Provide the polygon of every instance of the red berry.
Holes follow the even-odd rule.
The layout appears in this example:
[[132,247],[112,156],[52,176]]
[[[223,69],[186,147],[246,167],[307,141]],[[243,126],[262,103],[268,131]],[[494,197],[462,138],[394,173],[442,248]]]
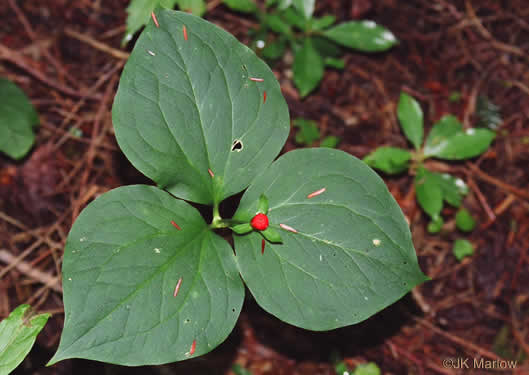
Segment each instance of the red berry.
[[260,231],[265,230],[269,225],[268,217],[264,214],[263,213],[259,213],[253,217],[250,223],[253,228]]

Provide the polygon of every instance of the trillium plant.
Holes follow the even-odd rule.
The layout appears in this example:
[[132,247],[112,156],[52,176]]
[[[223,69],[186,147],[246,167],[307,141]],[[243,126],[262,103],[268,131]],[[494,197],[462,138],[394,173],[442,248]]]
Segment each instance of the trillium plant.
[[[393,303],[426,278],[420,270],[405,218],[380,177],[363,162],[339,150],[324,148],[294,150],[276,159],[290,131],[288,108],[272,71],[254,53],[228,33],[196,16],[170,10],[157,11],[139,38],[123,72],[113,106],[113,121],[118,144],[133,165],[158,186],[135,185],[117,188],[98,197],[83,210],[68,235],[63,264],[65,322],[60,345],[50,364],[69,358],[83,358],[132,366],[180,361],[207,353],[224,341],[236,324],[245,296],[244,282],[259,305],[282,321],[313,331],[330,330],[360,322]],[[219,203],[245,190],[233,218],[220,217]],[[212,206],[212,221],[208,224],[190,202]],[[234,248],[220,234],[232,228]]]

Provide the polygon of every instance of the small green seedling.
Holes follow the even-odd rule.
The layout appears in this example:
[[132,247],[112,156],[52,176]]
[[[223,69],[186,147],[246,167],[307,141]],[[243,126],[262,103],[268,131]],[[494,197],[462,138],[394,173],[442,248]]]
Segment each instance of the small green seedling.
[[[418,102],[408,94],[402,93],[399,100],[397,113],[403,132],[414,147],[415,151],[392,147],[380,147],[363,159],[367,164],[388,174],[395,174],[410,170],[415,173],[415,186],[417,199],[421,207],[430,216],[431,221],[428,227],[428,232],[435,233],[441,230],[443,223],[441,212],[444,202],[456,207],[460,207],[463,198],[468,192],[468,188],[464,181],[449,174],[430,171],[424,166],[424,161],[429,158],[434,158],[446,160],[462,160],[475,157],[486,151],[495,137],[495,133],[491,130],[479,128],[470,128],[464,131],[462,124],[453,115],[446,115],[434,124],[423,145],[423,112]],[[464,231],[475,225],[470,225],[471,215],[467,213],[460,214],[459,227]]]
[[[111,113],[118,145],[134,166],[155,182],[156,186],[136,185],[117,188],[98,197],[81,212],[68,235],[62,266],[65,322],[60,345],[50,364],[69,358],[82,358],[131,366],[167,363],[197,357],[212,350],[225,340],[236,324],[244,299],[245,283],[260,307],[284,321],[309,330],[322,331],[359,323],[394,302],[427,278],[420,270],[405,217],[380,177],[364,163],[343,151],[325,148],[293,150],[276,159],[291,129],[288,108],[272,71],[254,52],[237,41],[232,35],[195,15],[160,9],[142,32],[123,71]],[[218,207],[223,200],[244,191],[233,218],[225,218]],[[212,220],[208,223],[189,202],[212,206]],[[232,229],[234,250],[222,235],[228,227]]]
[[474,253],[474,248],[472,244],[472,243],[465,239],[457,239],[454,243],[453,249],[453,253],[456,258],[460,261],[464,259],[464,258],[468,256],[472,256]]
[[[310,146],[320,139],[320,132],[316,122],[307,119],[299,118],[293,121],[294,127],[298,128],[295,138],[295,142],[299,145]],[[333,136],[327,136],[319,142],[320,147],[336,148],[340,141],[340,138]]]
[[232,366],[232,370],[235,375],[252,375],[252,372],[245,368],[239,364],[235,364]]
[[368,53],[386,51],[398,43],[396,37],[388,30],[372,21],[350,21],[335,25],[336,19],[333,15],[325,15],[321,17],[314,17],[315,0],[299,1],[270,0],[266,4],[266,12],[256,10],[255,16],[260,20],[260,26],[258,30],[253,32],[254,41],[254,47],[265,59],[273,61],[282,57],[289,46],[294,55],[292,68],[293,74],[293,80],[299,91],[300,95],[304,97],[311,93],[319,84],[323,77],[325,68],[343,69],[345,65],[343,58],[343,47]]
[[35,139],[34,129],[37,125],[39,120],[38,115],[29,99],[21,89],[12,82],[4,78],[0,78],[0,151],[6,154],[13,159],[21,159],[29,152],[34,143]]
[[37,336],[46,324],[50,314],[43,314],[35,315],[31,314],[30,305],[21,305],[12,311],[8,317],[0,322],[0,375],[7,375],[21,363],[30,351],[34,344]]

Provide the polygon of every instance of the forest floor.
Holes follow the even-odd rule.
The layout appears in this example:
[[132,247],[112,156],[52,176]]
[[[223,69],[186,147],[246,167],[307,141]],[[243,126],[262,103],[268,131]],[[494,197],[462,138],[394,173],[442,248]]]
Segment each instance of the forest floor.
[[[17,83],[29,95],[41,118],[36,144],[30,155],[18,163],[0,155],[0,319],[22,302],[53,314],[30,355],[14,373],[19,374],[87,374],[96,371],[106,374],[230,374],[234,362],[248,368],[252,374],[334,374],[331,358],[336,355],[352,367],[363,362],[375,361],[385,374],[484,374],[485,369],[453,369],[442,362],[448,358],[496,360],[518,359],[517,370],[496,370],[492,373],[529,374],[529,3],[525,0],[498,1],[494,0],[317,0],[316,14],[335,14],[339,20],[371,19],[389,28],[401,43],[384,54],[347,53],[344,71],[328,70],[318,90],[302,101],[291,81],[289,67],[283,60],[273,67],[290,108],[291,118],[303,117],[318,122],[322,136],[334,135],[342,139],[338,148],[360,158],[382,145],[407,147],[396,118],[396,104],[401,90],[417,97],[424,109],[427,127],[446,113],[456,114],[466,127],[476,124],[476,104],[479,96],[485,96],[500,108],[502,121],[493,144],[486,153],[468,162],[434,163],[432,167],[462,177],[471,189],[463,204],[478,220],[478,227],[468,235],[456,232],[453,207],[443,211],[446,222],[441,234],[431,235],[425,229],[429,220],[417,205],[411,175],[382,176],[409,220],[421,268],[431,279],[395,304],[361,324],[323,333],[310,332],[285,324],[262,310],[248,294],[237,327],[221,346],[205,356],[181,363],[152,367],[129,368],[82,360],[69,360],[44,368],[58,344],[64,318],[60,277],[61,259],[68,231],[83,207],[97,196],[117,186],[149,181],[132,167],[117,147],[111,121],[111,106],[121,72],[132,44],[123,49],[119,46],[125,30],[127,0],[106,2],[98,0],[50,0],[28,1],[3,0],[0,9],[0,75]],[[233,12],[214,0],[204,18],[232,32],[242,42],[249,43],[248,30],[258,27],[257,21]],[[465,236],[476,248],[475,254],[459,263],[452,253],[453,240]],[[293,128],[284,151],[296,148]]]

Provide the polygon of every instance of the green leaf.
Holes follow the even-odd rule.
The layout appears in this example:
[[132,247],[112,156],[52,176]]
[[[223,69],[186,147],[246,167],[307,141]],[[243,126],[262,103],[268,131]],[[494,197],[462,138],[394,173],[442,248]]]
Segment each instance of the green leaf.
[[[190,13],[196,16],[202,16],[206,11],[206,7],[205,0],[177,0],[178,7],[183,11]],[[171,7],[165,6],[165,8],[173,8]],[[233,0],[231,1],[235,1],[237,0]]]
[[337,69],[343,69],[345,66],[345,61],[342,59],[338,59],[330,57],[326,57],[325,56],[324,61],[325,66],[328,66]]
[[[86,207],[75,222],[67,239],[62,270],[64,291],[65,323],[59,347],[50,364],[69,358],[82,358],[130,366],[167,363],[187,359],[192,344],[196,339],[196,350],[193,356],[205,354],[224,341],[235,325],[244,297],[244,288],[235,265],[233,251],[225,240],[211,231],[197,210],[188,204],[155,187],[137,185],[118,188],[102,195]],[[178,284],[178,294],[174,296]]]
[[424,149],[424,153],[426,157],[432,156],[439,152],[445,146],[448,139],[461,132],[463,128],[462,125],[456,117],[452,115],[445,115],[437,122],[433,126],[426,140]]
[[264,58],[274,60],[279,58],[283,56],[285,51],[286,45],[286,38],[282,37],[279,37],[279,38],[272,42],[267,42],[261,53]]
[[240,235],[245,234],[253,230],[250,223],[242,223],[244,224],[239,224],[232,227],[231,228],[235,233],[240,234]]
[[[167,10],[157,11],[158,29],[151,21],[139,38],[123,71],[113,107],[113,123],[120,148],[135,167],[165,190],[180,198],[203,204],[216,203],[243,190],[278,154],[287,138],[290,127],[288,109],[275,76],[266,64],[249,49],[240,43],[229,33],[202,19],[189,14]],[[242,148],[232,151],[232,145],[238,141]],[[184,40],[183,29],[186,25],[188,40]],[[208,170],[215,174],[212,179]],[[263,100],[265,90],[268,98]]]
[[312,44],[311,38],[305,38],[304,41],[303,47],[296,52],[293,64],[293,79],[295,84],[298,88],[301,96],[305,97],[317,87],[323,77],[324,69],[324,63],[322,58]]
[[310,146],[314,142],[319,139],[320,133],[318,128],[317,123],[311,120],[307,120],[302,118],[298,118],[293,121],[293,125],[299,129],[296,134],[295,140],[297,144]]
[[443,193],[437,177],[431,172],[421,167],[417,171],[414,183],[415,185],[417,199],[420,205],[427,214],[434,220],[438,220],[443,206]]
[[349,21],[338,25],[323,32],[324,36],[346,47],[366,52],[378,52],[387,50],[397,44],[398,42],[394,35],[388,30],[372,21]]
[[332,15],[325,15],[324,17],[312,19],[310,23],[310,26],[312,30],[321,30],[326,28],[330,26],[335,23],[336,19],[336,17]]
[[343,54],[342,49],[336,44],[330,40],[320,37],[316,36],[312,38],[313,46],[318,52],[321,56],[325,57],[340,58]]
[[337,363],[336,363],[334,367],[335,371],[337,375],[349,375],[350,371],[346,363],[342,361],[341,361]]
[[307,26],[307,21],[302,14],[292,7],[289,7],[285,9],[280,13],[282,19],[287,23],[301,30],[306,30]]
[[315,1],[317,0],[292,0],[292,2],[293,6],[301,12],[307,20],[311,18],[314,11],[315,5]]
[[472,256],[474,252],[474,248],[472,244],[468,240],[462,239],[457,239],[454,244],[453,249],[453,253],[456,258],[460,261],[464,258],[468,256]]
[[0,374],[7,375],[19,365],[30,351],[33,346],[37,336],[46,324],[50,314],[42,314],[29,316],[31,306],[24,304],[19,306],[10,313],[8,317],[0,322]]
[[320,147],[335,148],[337,147],[340,142],[341,141],[339,137],[333,136],[326,136],[320,143]]
[[487,150],[495,137],[495,133],[487,129],[475,128],[470,128],[465,131],[461,131],[446,138],[441,142],[437,144],[433,148],[429,148],[427,153],[425,149],[425,156],[429,157],[433,156],[441,159],[452,160],[462,160],[478,156]]
[[292,32],[289,25],[282,20],[278,14],[274,13],[270,14],[265,15],[264,22],[266,26],[270,28],[274,32],[286,35],[290,35]]
[[441,188],[444,200],[448,203],[455,207],[459,207],[461,204],[463,198],[469,191],[468,187],[462,179],[454,177],[448,174],[441,174],[432,172],[433,178],[437,179],[437,182]]
[[464,208],[462,208],[457,212],[456,217],[456,225],[459,230],[466,232],[470,232],[474,229],[476,225],[476,221],[475,220],[472,216],[469,211]]
[[353,373],[353,375],[381,375],[381,370],[375,363],[371,362],[366,364],[361,364],[356,367]]
[[141,27],[148,23],[152,13],[157,7],[161,6],[172,9],[178,2],[178,0],[132,0],[126,10],[128,14],[126,24],[127,24],[126,33],[122,41],[122,45],[126,44]]
[[259,199],[258,212],[265,214],[268,212],[269,207],[269,203],[267,197],[263,194],[262,194]]
[[256,211],[258,197],[265,192],[270,202],[269,216],[270,226],[280,232],[284,244],[270,244],[263,255],[260,250],[261,240],[257,232],[235,237],[236,258],[243,278],[259,305],[280,319],[296,326],[316,331],[333,329],[362,321],[400,298],[417,284],[426,280],[419,268],[409,229],[402,212],[380,177],[364,163],[343,151],[325,148],[295,150],[284,154],[256,179],[244,194],[234,220],[249,221]]
[[411,153],[408,151],[403,149],[392,147],[379,147],[373,152],[366,156],[363,160],[365,162],[370,166],[389,174],[398,174],[408,169],[411,158]]
[[273,243],[281,243],[283,242],[281,236],[278,231],[277,231],[271,227],[269,227],[265,230],[260,233],[269,241]]
[[257,11],[257,7],[254,1],[250,0],[223,0],[226,5],[233,10],[245,13],[253,13]]
[[29,99],[21,89],[13,83],[6,79],[0,78],[0,151],[15,159],[20,159],[26,155],[34,144],[35,138],[33,128],[39,123],[38,115]]
[[412,97],[402,91],[399,101],[397,111],[397,115],[402,128],[405,135],[412,144],[414,145],[415,149],[419,150],[422,144],[423,138],[423,112],[418,102]]
[[428,223],[427,230],[428,232],[433,234],[435,233],[439,233],[441,230],[444,223],[444,221],[441,216],[439,216],[434,219],[433,219]]

